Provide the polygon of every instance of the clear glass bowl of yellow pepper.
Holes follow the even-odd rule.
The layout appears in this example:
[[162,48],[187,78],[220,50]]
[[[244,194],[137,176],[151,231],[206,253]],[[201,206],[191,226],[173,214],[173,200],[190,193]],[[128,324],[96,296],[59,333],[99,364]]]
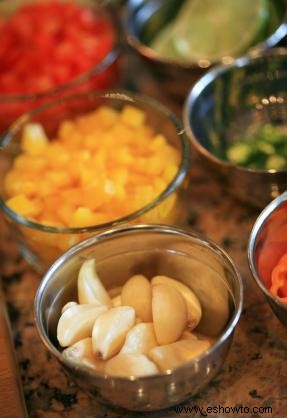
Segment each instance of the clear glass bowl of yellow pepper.
[[159,103],[150,98],[124,91],[107,91],[100,93],[88,93],[71,96],[46,104],[19,118],[2,137],[0,157],[1,191],[0,206],[12,228],[25,258],[39,271],[45,271],[57,257],[79,241],[106,228],[127,223],[154,223],[181,224],[185,222],[187,214],[185,206],[188,176],[190,149],[180,122],[173,113]]

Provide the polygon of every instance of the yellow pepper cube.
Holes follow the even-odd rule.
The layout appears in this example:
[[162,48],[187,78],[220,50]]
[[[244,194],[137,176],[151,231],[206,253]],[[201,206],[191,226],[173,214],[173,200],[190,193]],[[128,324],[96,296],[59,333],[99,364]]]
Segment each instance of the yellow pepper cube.
[[12,210],[17,213],[25,217],[29,218],[37,216],[40,213],[41,209],[40,205],[39,205],[35,202],[23,194],[20,194],[13,197],[6,202],[7,206]]
[[55,170],[47,173],[46,174],[46,178],[53,186],[57,188],[61,188],[69,186],[71,183],[71,176],[66,171],[60,170]]
[[168,164],[164,169],[163,174],[163,178],[167,183],[171,182],[177,173],[178,172],[178,168],[177,166],[173,164]]
[[31,155],[39,155],[43,154],[46,150],[48,146],[49,142],[43,128],[40,124],[36,123],[32,123],[26,125],[23,130],[21,145],[24,151]]
[[52,182],[46,179],[40,179],[40,181],[38,183],[38,194],[40,197],[47,196],[51,194],[55,191],[55,187]]
[[158,134],[151,140],[150,147],[151,149],[155,151],[158,150],[162,150],[165,146],[166,148],[167,143],[166,139],[162,134]]
[[165,163],[161,155],[153,155],[151,158],[147,159],[146,166],[146,171],[148,175],[157,176],[161,175],[165,167]]
[[73,213],[70,220],[70,227],[84,227],[89,226],[94,224],[94,214],[92,210],[87,207],[78,207]]
[[122,110],[121,115],[121,121],[130,126],[134,128],[136,128],[140,126],[144,123],[145,117],[145,113],[141,110],[135,107],[130,105],[126,105]]
[[96,110],[95,115],[97,119],[97,121],[100,121],[100,125],[106,128],[111,127],[117,124],[119,120],[119,112],[111,107],[102,105],[104,106],[101,106]]
[[58,133],[59,138],[63,140],[69,140],[70,137],[73,133],[75,129],[75,124],[73,121],[69,120],[65,120],[60,124],[59,128]]

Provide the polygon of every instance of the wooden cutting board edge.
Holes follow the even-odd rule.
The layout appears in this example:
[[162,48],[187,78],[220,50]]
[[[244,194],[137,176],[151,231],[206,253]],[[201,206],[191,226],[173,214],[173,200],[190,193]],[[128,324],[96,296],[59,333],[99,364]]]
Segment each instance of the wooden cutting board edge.
[[5,302],[2,290],[0,285],[0,418],[28,418],[28,414],[26,409],[22,387],[12,339],[12,335]]

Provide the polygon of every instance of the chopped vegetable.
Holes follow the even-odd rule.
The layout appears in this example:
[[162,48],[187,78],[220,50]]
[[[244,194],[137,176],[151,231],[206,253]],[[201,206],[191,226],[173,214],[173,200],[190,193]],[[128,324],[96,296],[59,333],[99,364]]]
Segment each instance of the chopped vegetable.
[[[287,168],[287,133],[282,126],[273,126],[269,124],[266,124],[256,130],[253,130],[244,137],[235,138],[233,142],[226,149],[224,157],[229,161],[235,164],[250,168],[270,170],[278,170]],[[215,148],[215,152],[217,155],[217,151]]]
[[[65,2],[54,0],[50,0],[23,5],[8,19],[0,22],[0,60],[1,64],[0,71],[0,92],[5,94],[39,92],[46,91],[56,86],[64,84],[95,66],[114,48],[115,40],[115,32],[112,22],[89,7],[71,2]],[[106,75],[101,81],[101,87],[105,86],[105,81],[110,76]]]
[[271,283],[270,292],[282,302],[287,304],[287,253],[285,253],[279,260],[275,267],[273,268],[271,276]]
[[[102,105],[93,112],[81,116],[73,120],[64,120],[59,127],[57,137],[49,141],[41,125],[34,123],[25,125],[22,137],[22,152],[15,159],[11,168],[5,177],[4,182],[7,199],[6,203],[14,211],[38,223],[66,227],[83,227],[104,223],[120,218],[141,208],[156,198],[167,186],[177,173],[180,160],[179,152],[168,143],[165,137],[154,132],[145,120],[145,113],[134,106],[126,105],[121,111]],[[154,212],[153,216],[161,215],[167,221],[177,202],[171,195],[159,212]]]

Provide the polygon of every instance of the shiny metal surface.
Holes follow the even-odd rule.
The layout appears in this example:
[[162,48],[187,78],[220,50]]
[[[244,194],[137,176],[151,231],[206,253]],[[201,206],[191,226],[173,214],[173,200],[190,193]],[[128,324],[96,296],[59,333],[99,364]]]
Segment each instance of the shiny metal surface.
[[218,157],[214,154],[226,148],[235,136],[243,135],[247,127],[254,126],[260,126],[264,123],[271,123],[275,125],[287,125],[286,101],[287,97],[287,49],[279,48],[259,54],[255,53],[238,59],[232,64],[214,68],[198,81],[188,95],[184,107],[183,116],[185,131],[202,160],[228,191],[237,198],[247,203],[262,209],[273,199],[287,189],[287,169],[281,170],[263,170],[240,167]]
[[[286,232],[287,226],[287,192],[285,192],[275,199],[261,212],[256,221],[251,232],[248,247],[248,251],[249,265],[254,279],[265,296],[273,311],[280,321],[287,326],[287,305],[283,303],[271,294],[266,286],[270,278],[271,271],[281,257],[287,250],[287,236]],[[263,269],[262,260],[268,258],[268,266],[265,262]]]
[[[54,263],[41,282],[35,300],[35,319],[38,331],[43,342],[49,351],[56,356],[70,376],[77,382],[79,386],[86,390],[99,401],[136,411],[149,411],[165,408],[185,400],[194,395],[204,387],[221,368],[231,343],[234,329],[239,319],[242,308],[243,290],[241,278],[233,263],[226,253],[213,243],[180,229],[162,225],[136,225],[123,228],[116,228],[96,235],[72,248]],[[99,275],[107,289],[122,284],[133,274],[141,273],[150,278],[157,274],[167,274],[189,285],[200,299],[204,314],[198,329],[212,336],[222,308],[227,310],[227,321],[223,331],[216,338],[215,344],[200,357],[177,368],[158,375],[140,378],[115,378],[107,375],[94,373],[83,367],[75,367],[62,357],[56,339],[56,327],[62,306],[69,300],[76,297],[76,284],[78,272],[83,260],[96,257]]]
[[[127,0],[124,25],[127,41],[132,50],[141,58],[160,85],[164,87],[164,91],[171,97],[180,101],[183,101],[188,91],[196,81],[215,65],[233,61],[232,57],[223,57],[220,62],[210,62],[206,60],[192,63],[185,63],[174,60],[161,57],[151,48],[147,44],[142,38],[146,37],[149,39],[160,29],[175,16],[179,6],[184,0]],[[252,51],[258,52],[263,51],[276,45],[286,37],[287,31],[287,0],[272,0],[282,12],[282,24],[262,42],[252,47]]]

